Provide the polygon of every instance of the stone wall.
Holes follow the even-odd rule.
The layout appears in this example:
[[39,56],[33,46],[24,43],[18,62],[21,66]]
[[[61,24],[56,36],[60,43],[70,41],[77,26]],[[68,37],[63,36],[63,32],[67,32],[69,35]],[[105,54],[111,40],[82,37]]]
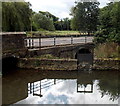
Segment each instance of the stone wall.
[[94,62],[93,69],[97,69],[104,70],[109,69],[107,70],[111,69],[109,70],[114,69],[119,70],[120,62],[120,60],[116,59],[94,59]]
[[48,54],[52,54],[54,56],[64,58],[68,58],[75,59],[75,56],[78,51],[82,48],[90,49],[92,52],[94,48],[94,44],[92,43],[88,43],[86,44],[82,44],[68,45],[57,46],[42,48],[38,50],[39,49],[37,49],[33,51],[29,51],[29,52],[28,56],[31,57],[43,55]]
[[28,58],[22,58],[24,59],[20,59],[18,66],[21,68],[32,68],[36,69],[51,70],[76,70],[77,68],[77,60],[75,59],[71,59],[67,60],[63,59],[46,59],[32,58],[26,59]]
[[[72,70],[76,70],[78,69],[77,63],[77,59],[47,59],[31,58],[22,58],[24,59],[20,59],[19,62],[18,66],[21,68],[26,68],[30,69],[31,68],[35,69],[50,70],[65,70],[67,71]],[[95,59],[94,62],[93,67],[90,67],[94,70],[104,70],[102,71],[107,70],[119,70],[120,60],[114,60],[116,59],[112,60],[108,59],[108,60],[99,59]],[[81,69],[85,69],[82,66],[78,68],[80,68]]]
[[24,38],[26,37],[26,33],[2,33],[2,50],[5,51],[9,50],[20,49],[24,48]]
[[2,50],[3,56],[10,54],[9,55],[16,53],[14,54],[21,52],[21,53],[25,52],[23,51],[26,50],[26,49],[24,45],[24,38],[26,37],[26,33],[22,32],[18,32],[14,33],[13,32],[11,33],[3,33],[1,34],[2,38]]

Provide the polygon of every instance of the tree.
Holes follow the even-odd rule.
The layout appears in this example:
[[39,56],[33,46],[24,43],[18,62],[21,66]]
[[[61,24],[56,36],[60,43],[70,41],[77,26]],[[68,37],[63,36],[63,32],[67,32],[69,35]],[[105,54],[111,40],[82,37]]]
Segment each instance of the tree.
[[96,36],[97,36],[95,40],[97,44],[98,43],[101,43],[110,41],[111,42],[115,42],[120,43],[120,2],[112,2],[110,3],[106,6],[100,10],[99,20],[99,24],[100,23],[98,27],[98,31],[96,32]]
[[46,17],[48,16],[41,14],[43,13],[38,12],[40,13],[34,13],[32,19],[33,25],[38,29],[42,29],[40,28],[47,30],[51,30],[49,31],[55,30],[53,23],[53,19],[49,17]]
[[30,8],[31,4],[30,6],[30,3],[24,2],[3,2],[2,5],[2,30],[5,31],[26,31],[30,30],[30,23],[31,23],[30,19],[32,10]]
[[88,35],[91,31],[92,32],[97,30],[98,19],[99,7],[98,8],[99,4],[98,2],[76,2],[76,6],[71,9],[71,14],[73,17],[71,23],[71,27],[73,30],[77,30],[81,31],[88,32]]

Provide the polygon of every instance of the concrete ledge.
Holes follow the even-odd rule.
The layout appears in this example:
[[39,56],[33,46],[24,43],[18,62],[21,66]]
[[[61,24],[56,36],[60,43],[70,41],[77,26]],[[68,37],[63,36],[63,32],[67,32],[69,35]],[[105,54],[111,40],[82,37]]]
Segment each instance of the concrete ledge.
[[94,62],[93,69],[108,70],[113,70],[111,69],[115,70],[119,70],[120,63],[120,59],[106,58],[102,59],[104,58],[96,58],[98,59],[94,59]]
[[[73,70],[77,70],[77,59],[47,59],[31,58],[23,58],[19,60],[18,67],[23,68],[34,69],[49,70],[67,70],[65,71]],[[94,70],[103,70],[101,71],[108,70],[119,70],[120,60],[112,59],[108,59],[110,60],[106,59],[107,60],[102,59],[95,59],[94,62],[93,66],[91,68]],[[84,67],[79,67],[80,69],[84,69]]]
[[46,59],[32,58],[26,59],[28,58],[22,58],[24,59],[20,59],[19,62],[18,66],[21,68],[32,68],[36,69],[49,70],[77,70],[77,60],[75,59]]

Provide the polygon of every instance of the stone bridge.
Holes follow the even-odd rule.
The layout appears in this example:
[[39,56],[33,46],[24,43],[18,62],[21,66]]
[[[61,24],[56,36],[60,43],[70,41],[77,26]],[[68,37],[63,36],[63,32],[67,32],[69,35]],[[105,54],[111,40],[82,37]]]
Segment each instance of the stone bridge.
[[[69,45],[57,46],[53,47],[49,47],[38,49],[30,49],[29,52],[28,56],[31,57],[38,56],[46,54],[52,54],[54,56],[64,58],[79,59],[79,57],[81,58],[86,56],[86,58],[90,56],[91,57],[93,58],[94,50],[94,44],[92,43],[87,43],[85,44],[79,44]],[[89,54],[91,55],[88,55]]]
[[[0,34],[2,35],[2,55],[3,67],[9,64],[9,66],[15,65],[17,64],[15,64],[18,58],[23,58],[27,56],[28,57],[33,57],[47,54],[51,54],[58,57],[69,58],[73,59],[77,59],[79,63],[80,62],[85,61],[90,63],[91,64],[92,64],[94,51],[94,46],[93,42],[86,43],[88,42],[83,43],[79,43],[73,44],[73,38],[72,40],[72,44],[62,45],[55,45],[47,47],[31,48],[26,47],[25,45],[26,33],[24,32],[18,32],[14,33],[4,33]],[[33,43],[32,41],[31,43]]]

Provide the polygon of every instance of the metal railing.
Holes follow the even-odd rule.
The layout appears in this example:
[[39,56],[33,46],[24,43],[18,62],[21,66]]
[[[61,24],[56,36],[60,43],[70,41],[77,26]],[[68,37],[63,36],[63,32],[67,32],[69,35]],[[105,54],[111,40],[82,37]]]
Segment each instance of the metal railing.
[[85,37],[81,36],[83,37],[76,37],[70,36],[72,37],[54,37],[48,38],[34,37],[29,37],[25,38],[25,47],[30,48],[39,48],[49,46],[55,46],[64,45],[68,45],[82,43],[92,43],[93,41],[93,37],[89,36],[91,37],[83,36]]
[[59,79],[60,80],[56,79],[45,79],[43,80],[31,83],[28,84],[28,94],[33,94],[33,96],[38,96],[42,97],[43,95],[43,91],[48,88],[52,87],[52,86],[61,82],[63,82],[63,81]]

